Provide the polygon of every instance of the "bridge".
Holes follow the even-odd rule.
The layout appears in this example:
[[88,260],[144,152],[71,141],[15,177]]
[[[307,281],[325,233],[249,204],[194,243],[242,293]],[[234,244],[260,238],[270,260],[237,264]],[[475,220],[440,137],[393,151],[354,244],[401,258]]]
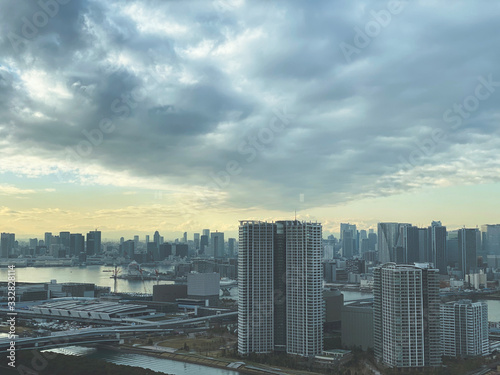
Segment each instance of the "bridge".
[[[187,319],[166,320],[148,323],[135,326],[119,326],[100,328],[89,328],[76,331],[64,331],[52,333],[52,336],[17,338],[15,341],[16,350],[43,349],[47,349],[75,345],[93,344],[97,343],[110,342],[115,343],[120,341],[121,334],[147,333],[150,332],[165,332],[165,330],[211,320],[218,319],[237,317],[238,312],[231,312],[214,315]],[[10,339],[0,339],[0,353],[10,352]]]

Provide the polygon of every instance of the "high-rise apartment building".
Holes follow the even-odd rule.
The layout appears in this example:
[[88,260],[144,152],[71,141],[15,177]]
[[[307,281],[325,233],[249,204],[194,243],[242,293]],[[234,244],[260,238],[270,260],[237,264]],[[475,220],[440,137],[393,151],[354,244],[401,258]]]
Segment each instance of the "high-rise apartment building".
[[323,314],[321,249],[322,241],[322,224],[293,221],[280,221],[273,223],[254,221],[241,221],[239,229],[238,280],[239,285],[238,316],[238,350],[240,354],[265,353],[280,351],[307,357],[321,353],[323,340]]
[[477,356],[489,354],[488,306],[485,301],[473,303],[471,300],[460,300],[441,304],[440,308],[441,322],[441,344],[443,356],[458,357]]
[[402,368],[416,367],[439,366],[441,361],[439,310],[439,293],[438,270],[432,269],[427,264],[409,265],[398,265],[394,263],[387,263],[374,269],[374,303],[373,308],[375,357],[388,366]]

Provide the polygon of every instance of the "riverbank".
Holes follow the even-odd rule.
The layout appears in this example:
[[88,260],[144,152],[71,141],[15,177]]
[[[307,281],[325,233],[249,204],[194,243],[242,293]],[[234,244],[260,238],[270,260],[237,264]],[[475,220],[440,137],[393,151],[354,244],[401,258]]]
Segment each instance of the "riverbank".
[[248,374],[252,375],[259,374],[271,374],[275,375],[279,374],[286,375],[312,375],[315,373],[300,371],[296,371],[289,369],[283,369],[260,364],[248,363],[236,360],[232,361],[229,359],[207,357],[197,354],[172,353],[158,350],[158,351],[147,348],[126,346],[123,345],[119,347],[109,346],[105,345],[106,349],[124,353],[130,353],[139,354],[182,362],[215,368],[233,371],[243,374]]

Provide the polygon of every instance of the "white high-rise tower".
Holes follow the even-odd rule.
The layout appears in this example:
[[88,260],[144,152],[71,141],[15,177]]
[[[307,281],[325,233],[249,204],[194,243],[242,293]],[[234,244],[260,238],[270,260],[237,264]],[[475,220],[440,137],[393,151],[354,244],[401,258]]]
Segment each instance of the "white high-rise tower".
[[321,224],[295,221],[280,221],[273,223],[254,221],[241,221],[239,231],[238,279],[239,285],[238,348],[240,354],[281,351],[306,357],[322,353],[323,344],[323,308],[321,255],[322,229]]

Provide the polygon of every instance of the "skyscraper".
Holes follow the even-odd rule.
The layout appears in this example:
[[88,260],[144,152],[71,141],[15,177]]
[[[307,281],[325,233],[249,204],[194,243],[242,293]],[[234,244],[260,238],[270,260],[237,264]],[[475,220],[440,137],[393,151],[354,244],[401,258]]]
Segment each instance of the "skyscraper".
[[440,274],[447,275],[447,234],[446,227],[441,225],[441,221],[433,221],[429,229],[430,246],[431,254],[432,259],[430,260],[433,264],[436,269],[438,269]]
[[475,273],[477,270],[477,257],[478,243],[480,243],[480,235],[479,230],[475,228],[471,229],[463,228],[458,230],[458,234],[459,270],[461,271],[464,278],[466,274]]
[[210,230],[208,229],[203,229],[202,234],[203,235],[207,236],[208,238],[210,235]]
[[235,256],[236,243],[236,239],[234,238],[229,238],[228,241],[228,256],[231,257],[231,258]]
[[86,254],[89,255],[93,255],[97,254],[101,252],[101,232],[99,231],[92,231],[87,233],[87,250]]
[[377,238],[377,234],[376,233],[375,234],[373,229],[371,229],[369,230],[368,239],[369,243],[368,247],[369,251],[375,251],[377,247],[377,242],[378,242]]
[[121,246],[121,255],[124,256],[128,257],[133,258],[135,253],[135,241],[131,240],[127,240],[126,242],[125,240]]
[[0,244],[0,257],[3,258],[8,258],[10,254],[11,255],[15,245],[15,234],[13,233],[1,233]]
[[205,254],[206,256],[209,241],[209,237],[206,235],[202,235],[200,239],[200,245],[199,254]]
[[485,301],[473,303],[471,300],[460,300],[441,304],[440,308],[441,320],[441,346],[443,351],[443,355],[453,357],[464,356],[476,356],[489,354],[488,306]]
[[321,224],[295,221],[280,221],[273,223],[254,221],[241,221],[239,229],[238,280],[239,285],[238,348],[239,354],[260,353],[268,353],[274,351],[284,351],[288,353],[307,357],[321,353],[323,337],[322,329],[323,319],[321,248]]
[[52,233],[50,232],[45,232],[44,237],[44,243],[47,248],[50,248],[50,246],[52,243]]
[[213,253],[214,258],[223,258],[224,256],[224,233],[220,232],[212,232],[211,235],[211,246]]
[[75,256],[79,257],[80,253],[84,252],[85,246],[85,239],[83,235],[79,233],[75,233],[77,234],[70,234],[70,238],[69,255],[71,257]]
[[342,231],[341,235],[342,239],[342,256],[345,258],[352,258],[355,253],[355,238],[353,238],[353,231],[348,229],[343,231]]
[[351,257],[356,254],[359,248],[358,243],[359,245],[359,235],[355,224],[341,223],[340,226],[340,238],[342,246],[342,255],[347,258]]
[[412,264],[416,262],[425,261],[420,257],[419,236],[419,228],[415,226],[402,226],[400,228],[401,246],[397,248],[396,253],[396,259],[397,263],[408,264]]
[[[159,248],[160,242],[160,235],[158,231],[155,231],[153,238],[157,248]],[[146,244],[147,246],[149,245],[147,244]]]
[[400,236],[401,230],[399,229],[403,226],[409,226],[412,224],[392,223],[378,223],[378,249],[379,259],[381,263],[394,262],[396,261],[396,248],[400,243]]
[[68,251],[69,251],[70,245],[70,232],[60,232],[59,236],[60,240],[60,244],[62,249]]
[[194,233],[194,238],[193,236],[194,241],[194,245],[196,250],[199,250],[200,246],[200,233]]
[[416,367],[439,366],[441,362],[439,307],[439,284],[436,269],[432,269],[427,265],[421,264],[413,266],[407,265],[397,265],[393,263],[388,263],[374,269],[374,303],[373,307],[375,358],[390,367]]
[[500,255],[500,224],[491,225],[487,224],[488,225],[482,225],[481,229],[482,235],[482,244],[483,254],[488,255]]

